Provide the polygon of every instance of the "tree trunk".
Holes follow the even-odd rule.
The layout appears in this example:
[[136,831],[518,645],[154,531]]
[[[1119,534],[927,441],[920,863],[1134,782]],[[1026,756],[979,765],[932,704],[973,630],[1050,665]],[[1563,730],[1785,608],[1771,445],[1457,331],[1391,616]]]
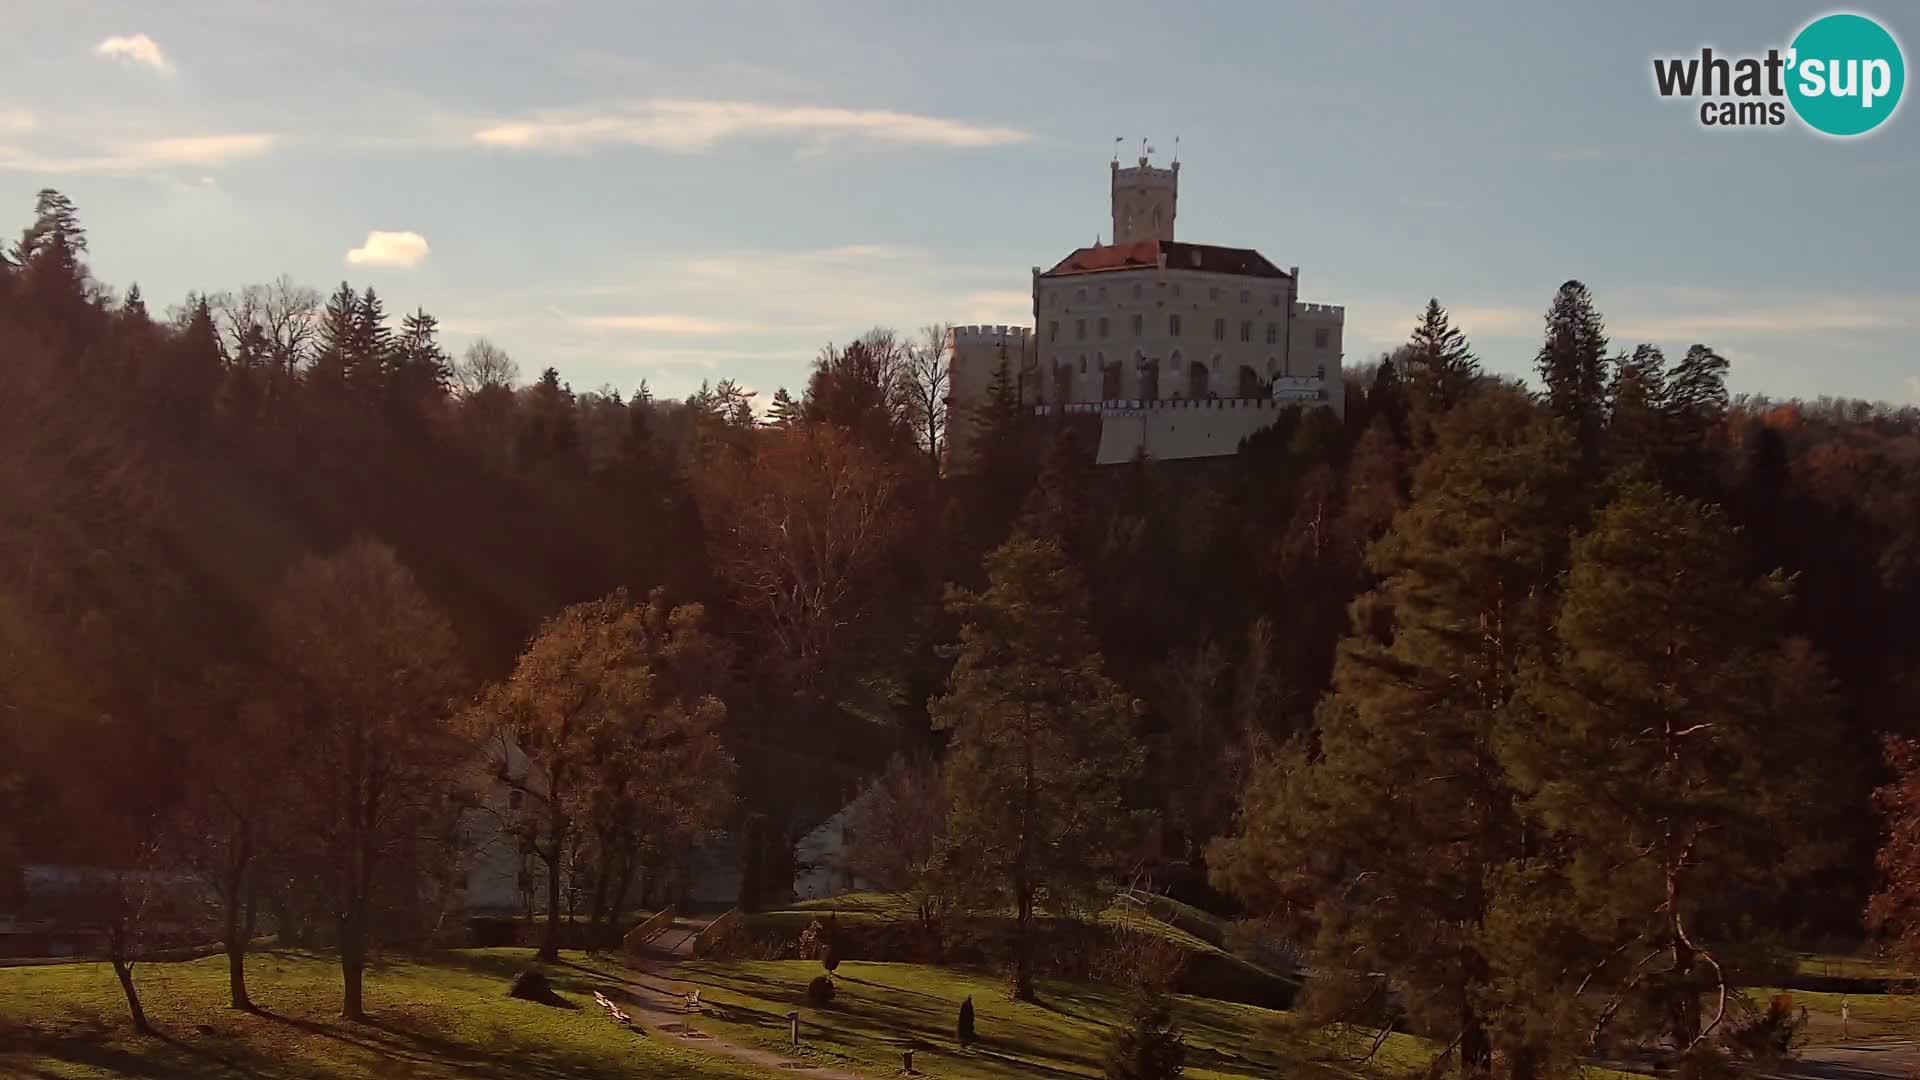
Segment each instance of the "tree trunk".
[[1014,997],[1018,1000],[1031,1003],[1035,1001],[1031,956],[1032,946],[1031,933],[1032,911],[1032,898],[1023,888],[1019,901],[1015,935],[1015,948]]
[[339,922],[339,950],[343,981],[343,1018],[354,1021],[366,1020],[362,993],[366,951],[364,929],[357,914],[350,914]]
[[1492,1045],[1483,1020],[1469,1003],[1461,1006],[1459,1051],[1460,1068],[1463,1076],[1485,1076],[1491,1073]]
[[560,847],[556,836],[555,841],[547,859],[547,917],[545,929],[537,958],[542,962],[557,963],[559,959],[561,868]]
[[250,853],[250,844],[244,832],[237,843],[236,853],[230,859],[223,890],[224,924],[223,942],[228,960],[230,1008],[253,1012],[245,981],[245,957],[249,942],[250,928],[248,924],[245,899],[247,878],[246,869]]
[[1680,912],[1681,894],[1678,868],[1669,868],[1666,877],[1666,895],[1673,956],[1672,972],[1675,984],[1675,993],[1671,1007],[1671,1032],[1678,1049],[1685,1051],[1698,1039],[1701,1022],[1701,1012],[1698,989],[1693,986],[1693,972],[1697,953],[1685,932]]
[[126,959],[120,949],[116,948],[111,958],[111,964],[127,1002],[133,1030],[139,1035],[149,1035],[153,1033],[147,1019],[132,976],[132,966]]

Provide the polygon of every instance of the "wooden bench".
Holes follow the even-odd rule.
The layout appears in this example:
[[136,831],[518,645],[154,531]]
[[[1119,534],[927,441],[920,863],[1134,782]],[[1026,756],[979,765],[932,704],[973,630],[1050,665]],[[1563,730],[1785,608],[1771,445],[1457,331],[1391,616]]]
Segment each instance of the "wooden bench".
[[601,991],[595,990],[594,995],[595,1002],[606,1009],[612,1019],[626,1025],[631,1025],[631,1016],[623,1011],[616,1003],[607,997]]

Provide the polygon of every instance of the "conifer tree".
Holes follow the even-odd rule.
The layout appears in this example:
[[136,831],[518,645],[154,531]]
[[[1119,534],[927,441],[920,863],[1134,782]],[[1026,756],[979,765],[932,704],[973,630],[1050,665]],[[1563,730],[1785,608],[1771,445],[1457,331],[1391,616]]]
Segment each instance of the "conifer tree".
[[1133,729],[1134,703],[1108,676],[1086,621],[1086,591],[1056,542],[1017,536],[987,556],[988,587],[983,593],[950,590],[947,608],[963,624],[945,693],[929,704],[935,726],[952,733],[948,751],[949,819],[939,855],[939,873],[964,902],[1014,908],[1013,983],[1016,998],[1033,1001],[1034,923],[1042,907],[1056,916],[1102,905],[1122,866],[1131,831],[1121,796],[1143,760]]
[[1246,798],[1240,835],[1215,845],[1208,860],[1217,882],[1263,912],[1312,910],[1317,929],[1312,961],[1329,973],[1324,986],[1353,985],[1385,971],[1414,1024],[1455,1047],[1462,1073],[1483,1076],[1491,1070],[1497,1027],[1496,972],[1484,922],[1500,898],[1501,868],[1527,850],[1513,788],[1492,753],[1498,718],[1511,698],[1520,661],[1547,640],[1548,592],[1563,563],[1570,508],[1577,505],[1575,449],[1564,427],[1515,390],[1484,392],[1440,422],[1435,448],[1418,470],[1413,499],[1368,557],[1381,585],[1354,604],[1354,632],[1338,651],[1332,695],[1320,706],[1318,753],[1293,745],[1260,764]]
[[1606,350],[1608,344],[1600,315],[1586,286],[1575,279],[1561,285],[1545,317],[1546,338],[1535,360],[1546,400],[1552,411],[1569,423],[1581,448],[1584,461],[1590,469],[1597,464],[1605,416],[1605,393],[1608,380]]
[[1432,428],[1438,418],[1464,402],[1479,378],[1479,364],[1463,333],[1452,325],[1448,314],[1436,299],[1430,299],[1405,348],[1396,354],[1404,365],[1403,380],[1410,418],[1409,424],[1422,445],[1430,444]]
[[1669,443],[1667,416],[1667,375],[1664,355],[1658,347],[1644,344],[1614,361],[1609,393],[1610,405],[1607,429],[1608,463],[1614,467],[1652,466],[1663,460]]
[[1783,581],[1747,579],[1736,534],[1716,507],[1690,501],[1644,481],[1629,483],[1575,544],[1564,602],[1556,619],[1557,649],[1530,658],[1496,750],[1524,794],[1524,806],[1571,858],[1565,869],[1566,905],[1585,940],[1585,962],[1575,966],[1611,993],[1591,1022],[1597,1032],[1620,1011],[1647,1017],[1685,1053],[1722,1024],[1736,973],[1727,949],[1738,929],[1735,907],[1777,886],[1802,850],[1787,843],[1811,813],[1810,769],[1829,723],[1823,669],[1803,650],[1781,651],[1776,637],[1785,606]]
[[765,423],[768,427],[781,428],[789,427],[799,419],[799,405],[792,397],[786,388],[783,386],[778,388],[771,401]]
[[335,292],[330,295],[321,314],[317,334],[318,345],[309,372],[309,380],[324,394],[337,394],[344,391],[349,381],[349,370],[353,362],[360,299],[348,283],[343,281]]
[[1174,1080],[1183,1075],[1187,1048],[1183,1038],[1173,1021],[1170,998],[1164,992],[1140,995],[1133,1004],[1129,1022],[1115,1027],[1109,1038],[1103,1073],[1107,1080]]

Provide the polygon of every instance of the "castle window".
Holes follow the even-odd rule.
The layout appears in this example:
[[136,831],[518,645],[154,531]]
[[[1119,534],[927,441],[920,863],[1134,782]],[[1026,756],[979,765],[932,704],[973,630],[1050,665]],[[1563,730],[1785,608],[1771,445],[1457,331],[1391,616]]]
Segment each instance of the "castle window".
[[1087,370],[1087,358],[1084,354],[1079,357],[1079,371],[1081,374],[1085,374]]
[[1137,337],[1143,335],[1143,315],[1137,313],[1132,316],[1132,334]]
[[1247,343],[1251,341],[1252,321],[1242,321],[1239,330],[1239,340],[1243,343]]
[[1315,330],[1314,342],[1315,348],[1325,348],[1329,346],[1330,340],[1330,329],[1322,327]]
[[1223,318],[1214,320],[1213,333],[1214,340],[1221,341],[1225,339],[1225,328],[1226,322]]
[[1097,288],[1096,296],[1099,300],[1103,301],[1107,299],[1107,290],[1105,286],[1101,286]]
[[1271,345],[1277,344],[1277,333],[1278,329],[1277,324],[1269,322],[1266,326],[1266,344]]
[[1276,293],[1271,296],[1271,305],[1277,308],[1281,305],[1281,294]]
[[1243,290],[1240,293],[1240,303],[1245,304],[1250,302],[1250,290]]
[[1049,321],[1049,341],[1057,340],[1059,329],[1059,323],[1057,320]]
[[1210,287],[1208,297],[1210,301],[1217,301],[1220,290],[1216,287]]
[[1098,321],[1098,333],[1100,338],[1104,339],[1109,336],[1109,322],[1108,318],[1103,316]]
[[1179,297],[1181,294],[1181,286],[1177,283],[1173,283],[1171,286],[1171,294],[1175,297]]
[[1080,340],[1084,340],[1086,336],[1087,324],[1085,318],[1076,320],[1076,339]]
[[1076,290],[1075,299],[1077,301],[1085,301],[1086,297],[1086,289],[1082,287]]
[[1175,313],[1169,315],[1169,335],[1175,337],[1180,336],[1182,327],[1181,324],[1181,316]]

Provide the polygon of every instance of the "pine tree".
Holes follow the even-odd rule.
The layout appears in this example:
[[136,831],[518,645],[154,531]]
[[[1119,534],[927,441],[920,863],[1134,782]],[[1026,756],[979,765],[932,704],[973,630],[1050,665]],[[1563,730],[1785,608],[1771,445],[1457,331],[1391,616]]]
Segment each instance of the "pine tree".
[[768,427],[779,428],[789,427],[798,420],[799,406],[783,385],[776,392],[771,401],[765,423]]
[[348,283],[343,281],[335,292],[330,295],[321,314],[317,335],[318,345],[308,373],[309,381],[325,395],[337,395],[344,392],[349,382],[349,371],[353,362],[360,299]]
[[387,323],[383,305],[373,288],[369,285],[356,303],[347,356],[347,385],[361,401],[371,404],[382,397],[392,381],[397,354],[393,333]]
[[1319,930],[1312,954],[1334,988],[1386,973],[1415,1026],[1456,1047],[1463,1074],[1484,1075],[1491,1069],[1497,1025],[1496,975],[1483,924],[1500,899],[1501,868],[1526,851],[1513,788],[1492,754],[1497,721],[1513,693],[1519,662],[1547,641],[1548,591],[1562,567],[1571,506],[1577,505],[1576,452],[1564,427],[1517,391],[1483,392],[1439,423],[1435,448],[1419,467],[1412,500],[1368,557],[1381,585],[1353,605],[1354,634],[1338,650],[1332,695],[1320,704],[1317,757],[1294,745],[1259,765],[1246,797],[1241,835],[1216,845],[1208,858],[1216,881],[1262,911],[1313,910]]
[[1615,468],[1641,466],[1650,470],[1664,461],[1670,442],[1667,403],[1667,375],[1664,356],[1658,347],[1642,344],[1629,355],[1615,359],[1608,395],[1610,402],[1607,431],[1608,462]]
[[958,643],[947,651],[955,660],[945,693],[929,704],[934,725],[951,733],[947,762],[950,806],[938,873],[963,900],[979,905],[1012,906],[1016,914],[1012,961],[1015,997],[1033,1001],[1033,929],[1041,906],[1057,916],[1104,904],[1130,838],[1122,792],[1140,767],[1142,754],[1133,730],[1134,703],[1107,675],[1086,621],[1086,591],[1056,542],[1016,536],[987,557],[988,588],[982,593],[950,590],[947,609],[963,624]]
[[1728,413],[1729,397],[1725,382],[1730,364],[1708,346],[1695,344],[1674,367],[1667,388],[1666,411],[1671,437],[1671,463],[1664,477],[1670,487],[1684,494],[1701,498],[1717,499],[1723,494],[1717,473],[1717,440]]
[[[1556,620],[1557,650],[1530,658],[1497,751],[1523,792],[1526,809],[1571,857],[1564,874],[1571,933],[1584,937],[1585,961],[1572,967],[1612,993],[1592,1021],[1598,1031],[1620,1011],[1647,1017],[1684,1053],[1720,1025],[1735,970],[1728,947],[1755,895],[1778,888],[1797,852],[1783,839],[1800,835],[1811,806],[1811,769],[1830,722],[1819,660],[1801,650],[1780,651],[1777,636],[1785,605],[1782,581],[1745,578],[1738,537],[1717,508],[1669,494],[1650,482],[1630,482],[1575,544],[1564,601]],[[1703,1022],[1702,995],[1716,1002]]]
[[1182,1036],[1173,1022],[1170,998],[1165,993],[1143,994],[1134,1003],[1128,1023],[1114,1027],[1109,1038],[1103,1073],[1107,1080],[1173,1080],[1183,1075],[1187,1049]]
[[389,412],[394,422],[406,432],[418,427],[424,407],[447,394],[452,378],[452,360],[438,343],[438,321],[421,308],[404,317],[397,346],[391,352],[393,358],[386,388]]
[[1433,426],[1437,419],[1464,402],[1479,379],[1479,365],[1463,333],[1452,325],[1448,315],[1436,299],[1430,299],[1405,348],[1396,354],[1404,366],[1403,379],[1408,406],[1410,428],[1421,445],[1430,445]]
[[1575,279],[1561,285],[1545,317],[1546,337],[1535,361],[1549,408],[1571,425],[1589,470],[1598,463],[1606,407],[1605,394],[1608,378],[1604,326],[1586,286]]

